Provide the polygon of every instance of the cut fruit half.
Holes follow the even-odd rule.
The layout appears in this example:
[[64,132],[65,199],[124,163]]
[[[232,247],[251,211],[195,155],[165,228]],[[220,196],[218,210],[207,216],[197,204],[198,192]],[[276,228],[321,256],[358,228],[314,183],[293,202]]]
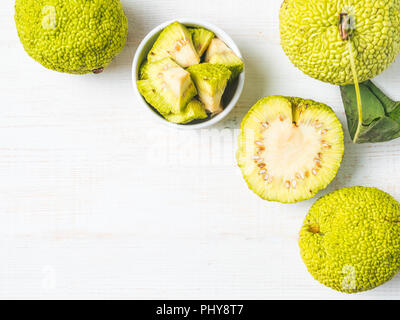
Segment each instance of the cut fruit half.
[[203,28],[196,28],[192,29],[189,29],[192,34],[192,38],[193,40],[194,46],[199,56],[201,58],[209,46],[212,40],[215,36],[216,35],[212,32]]
[[155,63],[145,65],[146,70],[142,70],[145,77],[150,76],[149,79],[138,81],[137,85],[140,92],[149,104],[150,104],[163,115],[167,115],[171,113],[179,113],[184,110],[190,101],[197,95],[197,91],[188,71],[185,70],[176,64],[170,59],[166,58]]
[[196,120],[204,119],[208,117],[203,104],[199,101],[195,99],[193,99],[187,106],[184,111],[178,114],[174,114],[166,115],[165,117],[168,121],[179,124],[186,124]]
[[242,122],[237,155],[238,164],[250,189],[265,200],[287,203],[293,203],[312,198],[317,192],[327,187],[335,177],[342,161],[344,150],[344,137],[341,123],[331,108],[323,104],[310,100],[273,96],[261,100],[251,109]]
[[215,114],[222,112],[223,108],[221,104],[222,97],[227,85],[231,75],[231,73],[229,69],[221,65],[215,65],[207,63],[202,63],[204,64],[195,65],[187,69],[189,71],[196,86],[200,100],[204,103],[205,107],[210,113]]
[[200,58],[193,44],[191,32],[183,25],[178,22],[174,22],[165,28],[160,35],[148,55],[148,61],[151,63],[167,57],[170,57],[182,67],[186,68],[192,65],[200,63]]
[[217,38],[214,38],[211,42],[206,54],[205,61],[214,64],[219,64],[223,65],[228,68],[229,68],[232,73],[231,80],[237,79],[238,75],[243,72],[244,67],[244,63],[224,42]]

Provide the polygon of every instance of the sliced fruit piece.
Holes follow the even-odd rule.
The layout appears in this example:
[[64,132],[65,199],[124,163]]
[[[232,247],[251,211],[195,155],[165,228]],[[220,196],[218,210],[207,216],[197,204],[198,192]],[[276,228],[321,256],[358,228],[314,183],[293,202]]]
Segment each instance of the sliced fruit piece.
[[141,80],[152,79],[160,78],[162,74],[166,71],[174,68],[178,68],[183,70],[178,64],[171,59],[169,58],[165,58],[151,63],[147,61],[143,63],[140,69],[140,78]]
[[152,80],[141,80],[137,81],[137,87],[142,96],[143,96],[148,103],[156,109],[159,113],[163,115],[167,115],[171,113],[171,107],[168,102],[166,98],[160,95],[160,93],[157,89]]
[[191,33],[185,26],[178,22],[174,22],[165,28],[161,33],[148,55],[148,62],[154,62],[167,57],[171,58],[181,66],[185,68],[200,62],[200,59],[195,48],[194,47]]
[[217,38],[214,38],[211,42],[206,54],[205,61],[214,64],[221,64],[229,68],[232,73],[231,80],[233,80],[237,78],[241,72],[243,72],[244,67],[244,63],[224,42]]
[[214,33],[206,29],[202,28],[192,28],[194,29],[189,29],[192,34],[193,43],[196,50],[200,58],[201,57],[202,57],[205,52],[206,51],[215,35]]
[[196,86],[200,100],[204,103],[205,107],[210,113],[215,114],[222,112],[223,108],[221,104],[222,97],[226,87],[231,74],[229,69],[221,65],[215,65],[207,63],[202,63],[204,64],[195,65],[187,69],[189,71]]
[[180,113],[197,94],[196,88],[190,76],[189,72],[178,66],[174,66],[166,59],[165,61],[161,61],[156,67],[148,65],[148,71],[151,74],[157,70],[161,71],[156,73],[156,77],[150,79],[138,81],[138,88],[140,92],[149,104],[150,104],[163,115],[167,115],[171,113]]
[[187,106],[184,111],[178,114],[174,114],[166,115],[165,118],[169,121],[175,123],[181,124],[185,124],[193,121],[199,119],[203,119],[207,118],[207,114],[205,110],[204,105],[199,101],[195,99],[193,99]]
[[330,107],[316,101],[277,96],[273,96],[262,99],[251,109],[242,122],[237,155],[238,164],[249,187],[258,195],[265,200],[291,203],[302,201],[311,198],[320,190],[324,189],[335,177],[342,161],[344,149],[343,132],[341,124],[337,117]]

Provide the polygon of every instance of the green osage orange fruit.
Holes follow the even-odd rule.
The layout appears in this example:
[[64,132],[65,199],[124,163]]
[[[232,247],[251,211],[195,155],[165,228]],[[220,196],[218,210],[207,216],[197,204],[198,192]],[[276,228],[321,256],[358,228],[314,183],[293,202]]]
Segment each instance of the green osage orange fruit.
[[392,196],[375,188],[354,187],[340,189],[321,198],[311,208],[305,220],[299,236],[299,244],[302,258],[308,270],[317,281],[337,291],[348,293],[355,293],[376,288],[394,277],[400,271],[400,205]]
[[[385,70],[395,59],[400,52],[400,0],[388,0],[384,1],[368,0],[285,0],[281,6],[280,15],[280,23],[281,43],[284,51],[295,66],[305,73],[314,78],[337,85],[345,85],[368,80],[373,78]],[[359,80],[355,79],[351,59],[354,59],[354,66]]]
[[128,29],[128,22],[122,7],[120,0],[73,0],[15,0],[15,20],[19,37],[27,53],[46,68],[61,72],[74,74],[101,73],[122,50],[126,44]]

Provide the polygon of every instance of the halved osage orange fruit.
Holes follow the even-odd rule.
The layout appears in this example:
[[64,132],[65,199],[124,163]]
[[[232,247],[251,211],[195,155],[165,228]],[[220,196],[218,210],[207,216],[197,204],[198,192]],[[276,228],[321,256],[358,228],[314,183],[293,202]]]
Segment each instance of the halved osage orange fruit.
[[326,105],[314,101],[290,97],[272,96],[260,100],[251,109],[242,122],[237,157],[238,164],[250,189],[265,200],[292,203],[312,198],[317,192],[327,187],[335,177],[342,161],[344,150],[344,136],[341,123],[331,108]]

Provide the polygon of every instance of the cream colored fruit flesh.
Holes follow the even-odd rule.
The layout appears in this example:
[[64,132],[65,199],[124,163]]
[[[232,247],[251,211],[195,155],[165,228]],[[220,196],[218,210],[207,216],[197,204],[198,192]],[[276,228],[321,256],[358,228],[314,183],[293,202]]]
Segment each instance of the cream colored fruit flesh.
[[321,139],[321,134],[319,130],[307,125],[299,125],[298,127],[292,123],[289,119],[282,121],[278,119],[269,124],[269,129],[264,131],[262,134],[265,150],[260,152],[260,159],[264,159],[264,163],[268,163],[268,172],[270,177],[285,182],[293,188],[304,179],[307,172],[311,173],[317,168],[316,161],[320,161],[317,155],[322,152]]
[[184,68],[186,68],[199,63],[200,59],[194,47],[189,41],[181,40],[175,44],[175,48],[173,52],[171,54],[174,60],[180,65]]
[[179,97],[184,95],[184,94],[191,84],[191,78],[189,72],[188,72],[181,68],[172,68],[167,70],[162,73],[162,77],[164,80],[164,87],[167,86],[173,92],[175,96]]
[[217,114],[222,112],[223,108],[221,104],[222,96],[222,94],[216,94],[213,96],[202,90],[199,90],[199,96],[200,100],[204,103],[206,110],[213,114]]
[[207,51],[206,57],[204,61],[209,62],[211,58],[215,55],[222,55],[226,56],[230,54],[234,54],[234,53],[224,42],[217,38],[213,39]]

